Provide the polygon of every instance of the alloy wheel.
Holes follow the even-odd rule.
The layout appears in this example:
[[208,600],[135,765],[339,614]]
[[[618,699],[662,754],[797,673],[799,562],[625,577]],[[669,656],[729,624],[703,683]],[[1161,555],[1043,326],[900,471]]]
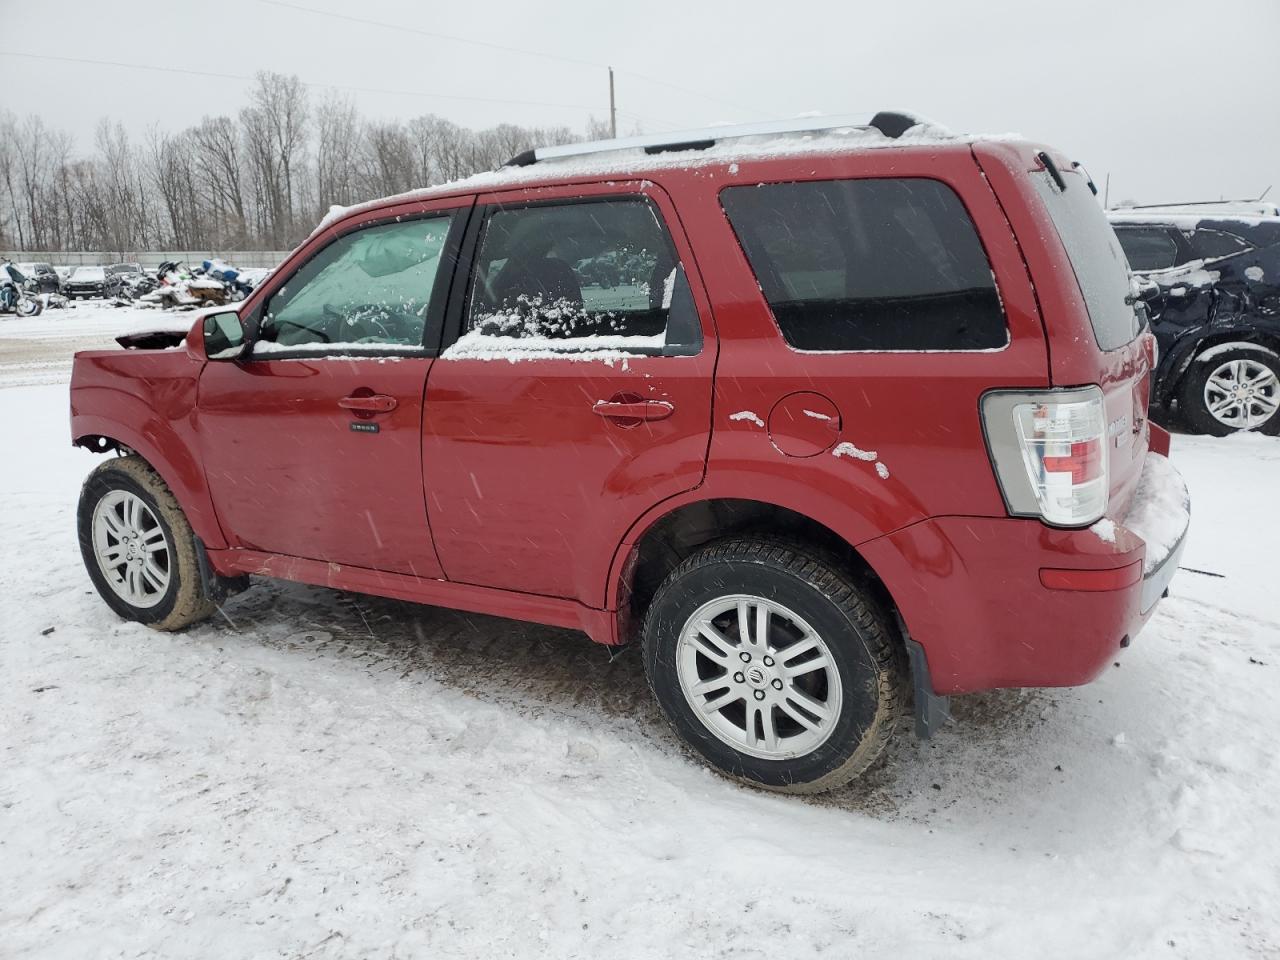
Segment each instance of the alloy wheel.
[[1235,430],[1253,429],[1266,423],[1280,408],[1280,379],[1269,366],[1252,359],[1240,358],[1223,362],[1211,372],[1205,383],[1203,394],[1206,410],[1220,423]]
[[834,655],[824,640],[797,613],[774,601],[753,595],[731,595],[706,603],[691,615],[681,631],[677,653],[677,673],[682,692],[698,718],[710,732],[736,750],[761,759],[783,760],[809,754],[828,740],[840,717],[842,690]]
[[169,588],[172,566],[171,548],[163,528],[150,508],[140,497],[126,490],[114,490],[102,496],[94,510],[92,524],[92,543],[94,555],[105,579],[115,593],[134,607],[149,608],[159,603]]

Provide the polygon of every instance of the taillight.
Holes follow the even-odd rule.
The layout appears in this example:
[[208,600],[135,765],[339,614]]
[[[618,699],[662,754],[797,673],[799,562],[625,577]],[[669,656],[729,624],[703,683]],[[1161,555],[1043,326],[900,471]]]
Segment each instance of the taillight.
[[1009,513],[1021,516],[1038,516],[1051,525],[1078,526],[1094,523],[1106,511],[1109,489],[1103,393],[1097,386],[1070,390],[1022,391],[994,391],[983,396],[982,409],[990,453]]

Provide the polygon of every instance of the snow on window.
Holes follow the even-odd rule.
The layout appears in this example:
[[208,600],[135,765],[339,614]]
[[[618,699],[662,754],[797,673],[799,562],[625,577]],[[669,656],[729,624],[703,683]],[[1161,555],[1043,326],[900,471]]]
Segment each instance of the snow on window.
[[519,294],[509,305],[473,311],[470,332],[489,337],[580,340],[609,335],[620,340],[657,341],[658,346],[662,346],[663,336],[636,336],[623,333],[628,327],[627,318],[619,312],[590,310],[581,303],[564,298],[549,299],[541,295]]
[[591,335],[566,339],[558,337],[511,335],[492,335],[473,330],[462,336],[440,355],[445,358],[454,359],[505,360],[513,363],[524,360],[556,358],[579,361],[604,361],[625,360],[653,354],[663,347],[664,335],[648,336],[625,336]]
[[401,343],[380,343],[363,340],[357,341],[338,341],[330,343],[320,343],[310,342],[292,344],[260,340],[253,343],[252,354],[255,358],[265,358],[275,354],[303,355],[320,357],[331,356],[337,358],[345,356],[372,354],[390,354],[392,359],[398,359],[398,355],[422,349],[418,346]]

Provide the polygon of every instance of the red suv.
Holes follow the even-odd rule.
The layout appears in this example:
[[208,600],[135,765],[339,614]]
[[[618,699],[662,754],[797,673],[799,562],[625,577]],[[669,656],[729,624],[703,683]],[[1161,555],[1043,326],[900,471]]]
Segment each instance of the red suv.
[[71,388],[73,443],[121,453],[88,476],[78,508],[79,537],[89,576],[118,615],[170,631],[204,618],[254,574],[581,629],[601,644],[640,642],[654,694],[682,738],[720,771],[771,789],[815,792],[847,781],[870,765],[911,707],[923,736],[945,717],[948,695],[1001,687],[1078,685],[1091,680],[1139,631],[1174,574],[1188,522],[1186,489],[1166,458],[1169,437],[1146,418],[1155,346],[1120,249],[1082,169],[1055,151],[1017,140],[954,137],[900,115],[879,114],[869,126],[789,132],[767,127],[539,150],[492,174],[334,212],[242,305],[202,316],[184,339],[123,339],[136,350],[78,353]]

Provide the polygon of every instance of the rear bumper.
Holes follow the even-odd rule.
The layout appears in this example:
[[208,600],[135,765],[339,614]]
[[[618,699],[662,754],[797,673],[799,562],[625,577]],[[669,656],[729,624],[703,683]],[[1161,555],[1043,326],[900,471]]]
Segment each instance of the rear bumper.
[[1073,686],[1089,682],[1131,641],[1153,613],[1178,568],[1189,525],[1189,499],[1180,476],[1167,459],[1151,452],[1130,511],[1123,519],[1082,530],[1055,529],[1025,518],[935,517],[860,546],[861,551],[886,584],[913,639],[924,649],[935,694],[949,695],[1003,687]]

